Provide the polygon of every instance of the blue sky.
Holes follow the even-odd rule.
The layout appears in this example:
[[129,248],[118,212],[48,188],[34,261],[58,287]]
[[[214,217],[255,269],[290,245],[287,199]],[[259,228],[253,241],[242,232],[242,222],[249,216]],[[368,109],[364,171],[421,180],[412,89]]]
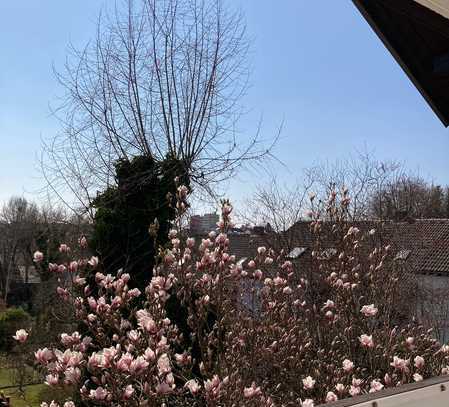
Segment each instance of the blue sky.
[[[299,176],[301,169],[318,161],[344,158],[349,152],[365,148],[375,153],[379,159],[400,159],[411,169],[441,184],[449,183],[449,134],[349,0],[321,2],[300,0],[226,0],[243,9],[247,19],[249,33],[253,40],[252,63],[254,67],[250,88],[243,102],[250,112],[239,124],[243,131],[252,134],[261,115],[263,119],[262,135],[267,138],[275,134],[279,125],[283,121],[283,130],[275,153],[286,166],[276,168],[286,182]],[[43,182],[40,178],[37,159],[40,151],[41,137],[50,138],[58,129],[58,124],[50,115],[49,104],[57,104],[57,96],[62,93],[53,76],[52,65],[62,67],[68,42],[81,46],[93,36],[97,14],[104,2],[99,0],[58,1],[54,0],[0,1],[0,202],[12,195],[23,195],[33,198]],[[263,181],[257,174],[244,172],[229,183],[228,195],[239,200],[252,191],[248,185]]]

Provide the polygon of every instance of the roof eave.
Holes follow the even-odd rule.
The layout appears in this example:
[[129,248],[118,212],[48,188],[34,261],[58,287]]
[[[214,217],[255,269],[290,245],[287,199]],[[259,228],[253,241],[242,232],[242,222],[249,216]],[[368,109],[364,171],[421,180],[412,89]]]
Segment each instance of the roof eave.
[[363,0],[352,0],[355,5],[371,27],[400,66],[429,105],[445,127],[449,127],[449,118],[446,117],[434,103],[432,97],[423,87],[420,82],[411,71],[409,67],[401,57],[384,33],[363,5]]

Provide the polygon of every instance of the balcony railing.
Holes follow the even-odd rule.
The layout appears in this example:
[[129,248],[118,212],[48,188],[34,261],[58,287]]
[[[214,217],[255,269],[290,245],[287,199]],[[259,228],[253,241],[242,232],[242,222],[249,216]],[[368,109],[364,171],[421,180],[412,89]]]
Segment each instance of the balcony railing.
[[379,392],[341,400],[334,403],[325,404],[326,407],[449,407],[449,376],[431,378],[421,382],[403,385],[396,388],[383,390]]

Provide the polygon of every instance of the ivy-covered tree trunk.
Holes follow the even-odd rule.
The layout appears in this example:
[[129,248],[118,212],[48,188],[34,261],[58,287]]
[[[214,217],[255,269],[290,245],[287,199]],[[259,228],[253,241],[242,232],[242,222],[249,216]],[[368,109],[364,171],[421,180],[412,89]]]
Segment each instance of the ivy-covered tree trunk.
[[[167,243],[169,227],[175,216],[173,205],[176,188],[175,177],[179,178],[184,185],[188,185],[185,167],[181,161],[168,157],[163,162],[155,162],[151,157],[139,156],[131,160],[121,160],[116,163],[116,186],[110,187],[94,200],[93,205],[96,211],[93,235],[91,241],[91,247],[99,258],[105,273],[116,274],[120,269],[131,275],[134,287],[143,290],[151,278],[158,247],[163,246]],[[152,233],[149,232],[150,226],[157,224]]]

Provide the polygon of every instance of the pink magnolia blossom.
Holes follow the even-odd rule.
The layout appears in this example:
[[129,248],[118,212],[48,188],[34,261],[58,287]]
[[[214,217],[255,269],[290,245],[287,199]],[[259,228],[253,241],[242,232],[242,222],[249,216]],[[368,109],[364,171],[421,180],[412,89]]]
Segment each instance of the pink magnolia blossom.
[[289,286],[283,288],[283,293],[287,295],[291,295],[293,291]]
[[21,343],[24,343],[27,339],[29,335],[27,331],[24,329],[20,329],[18,330],[17,330],[15,335],[13,337],[15,340]]
[[173,392],[173,386],[168,383],[165,381],[163,381],[156,386],[156,392],[159,394],[164,395],[169,394]]
[[276,276],[273,280],[274,285],[277,286],[282,286],[286,284],[286,280],[279,276]]
[[165,253],[164,260],[166,264],[170,265],[174,263],[176,259],[173,253],[169,250]]
[[129,370],[131,374],[138,374],[140,373],[149,366],[149,364],[146,359],[142,356],[138,356],[137,358],[132,361],[129,367]]
[[154,351],[150,348],[147,348],[144,353],[145,359],[148,361],[154,361],[156,359],[156,355]]
[[416,372],[413,376],[413,378],[415,382],[419,382],[423,380],[423,376],[421,374],[417,373]]
[[352,380],[352,385],[358,387],[360,387],[362,383],[362,380],[355,377],[353,377]]
[[329,309],[329,308],[331,309],[335,307],[335,305],[334,301],[328,299],[324,304],[323,308],[325,309]]
[[67,364],[67,366],[71,366],[74,367],[78,366],[82,363],[83,359],[83,354],[80,352],[76,351],[72,351],[70,354]]
[[371,304],[369,305],[365,305],[362,307],[360,312],[365,316],[368,317],[374,316],[377,314],[378,310],[374,305],[375,304]]
[[409,349],[411,350],[415,349],[414,341],[414,337],[408,337],[406,340],[406,344]]
[[308,376],[302,380],[304,388],[308,390],[313,389],[315,385],[316,381],[310,376]]
[[35,251],[33,255],[33,260],[35,263],[39,263],[43,261],[44,257],[43,253],[39,251]]
[[265,246],[261,246],[257,248],[257,251],[259,255],[263,255],[265,254],[267,250]]
[[216,244],[221,245],[225,244],[228,240],[227,235],[225,233],[221,233],[216,237],[215,242]]
[[83,249],[87,248],[88,243],[87,240],[86,236],[81,236],[78,241],[79,246]]
[[270,265],[274,262],[273,258],[270,257],[266,257],[264,261],[264,264],[269,265]]
[[186,366],[190,364],[191,358],[185,351],[184,353],[180,354],[176,353],[175,356],[176,363],[181,366]]
[[45,384],[47,384],[49,386],[54,386],[58,384],[59,382],[59,376],[56,374],[50,374],[45,377]]
[[89,369],[93,369],[98,368],[103,366],[104,364],[105,359],[103,355],[99,353],[95,353],[95,352],[89,357],[88,362],[88,364],[87,365]]
[[256,271],[255,269],[254,276],[255,278],[259,280],[261,280],[263,278],[263,274],[262,270],[258,269]]
[[158,329],[156,324],[150,313],[148,311],[141,309],[143,310],[138,310],[136,313],[137,320],[140,327],[148,332],[153,334],[157,332]]
[[138,341],[140,337],[140,333],[136,330],[130,330],[127,335],[130,340],[134,342]]
[[306,399],[301,401],[301,407],[315,407],[314,401],[311,399]]
[[61,339],[61,343],[66,346],[71,346],[73,342],[72,336],[66,333],[63,333],[60,335]]
[[54,273],[59,271],[59,268],[57,264],[53,263],[49,263],[48,266],[48,270],[53,273],[54,271]]
[[116,356],[119,352],[119,347],[116,348],[112,346],[108,348],[104,348],[102,351],[102,358],[103,356],[102,365],[104,367],[110,367],[115,359]]
[[186,198],[189,191],[188,187],[184,186],[186,185],[182,185],[178,187],[177,191],[181,198]]
[[344,359],[342,363],[343,369],[345,372],[349,372],[353,370],[354,366],[354,364],[351,360],[347,359]]
[[58,294],[63,300],[67,301],[69,299],[70,295],[69,291],[65,288],[61,287],[57,287],[57,290],[56,290]]
[[79,286],[82,286],[86,284],[86,278],[82,278],[78,276],[76,276],[74,280],[74,283]]
[[100,386],[94,390],[90,390],[89,396],[90,398],[98,401],[102,401],[106,399],[108,395],[108,391],[102,387]]
[[329,391],[326,396],[326,399],[325,399],[327,403],[332,402],[334,402],[338,400],[338,396],[334,393],[335,392]]
[[116,366],[119,371],[128,372],[130,368],[131,362],[133,361],[133,357],[130,353],[126,353],[122,355],[118,361],[117,360]]
[[197,394],[200,390],[201,387],[195,379],[190,379],[192,380],[188,380],[185,384],[185,387],[188,388],[188,389],[192,395],[193,395]]
[[134,389],[132,385],[130,384],[126,386],[123,392],[123,398],[126,400],[130,399],[134,392]]
[[77,367],[69,367],[64,373],[65,378],[64,381],[67,384],[75,384],[79,381],[81,376],[81,372],[79,368]]
[[42,349],[38,349],[35,353],[35,357],[37,362],[41,364],[46,364],[53,359],[53,352],[47,348],[46,347]]
[[256,383],[255,385],[254,381],[250,387],[245,387],[244,390],[244,397],[247,398],[253,398],[261,395],[262,393],[260,387],[256,387]]
[[96,311],[97,309],[97,301],[92,297],[88,297],[87,300],[89,306],[92,311]]
[[71,251],[70,247],[66,244],[60,244],[59,249],[60,252],[63,253],[67,253]]
[[383,389],[384,387],[382,383],[378,380],[372,380],[370,385],[370,389],[369,392],[371,393],[379,391]]
[[368,348],[373,348],[374,346],[374,342],[372,336],[373,335],[369,335],[363,334],[359,337],[359,340],[362,346]]
[[94,256],[92,256],[88,262],[88,263],[91,267],[95,269],[98,265],[99,264],[99,260],[98,257]]
[[425,359],[419,355],[414,358],[414,366],[419,369],[423,368],[425,364]]
[[335,387],[336,391],[340,394],[344,393],[346,389],[344,384],[340,383],[337,383]]
[[223,205],[222,211],[223,215],[227,216],[228,215],[231,213],[233,208],[232,207],[230,204],[227,204]]
[[141,295],[141,291],[137,288],[135,288],[130,290],[129,289],[128,294],[129,298],[136,298],[140,296]]
[[204,387],[205,391],[209,394],[209,396],[215,397],[219,394],[221,382],[218,376],[219,375],[215,375],[210,379],[206,380],[204,383]]
[[171,372],[170,360],[169,359],[167,354],[162,354],[159,358],[157,363],[158,369],[160,374],[163,374]]
[[78,269],[78,263],[77,261],[73,261],[69,263],[68,271],[72,273],[76,273]]
[[111,303],[111,307],[114,308],[120,308],[122,306],[123,302],[123,301],[122,297],[118,296],[116,296],[112,299]]
[[408,369],[408,367],[409,361],[398,357],[396,356],[393,357],[393,362],[390,363],[390,366],[394,367],[395,369],[403,371],[407,371]]

